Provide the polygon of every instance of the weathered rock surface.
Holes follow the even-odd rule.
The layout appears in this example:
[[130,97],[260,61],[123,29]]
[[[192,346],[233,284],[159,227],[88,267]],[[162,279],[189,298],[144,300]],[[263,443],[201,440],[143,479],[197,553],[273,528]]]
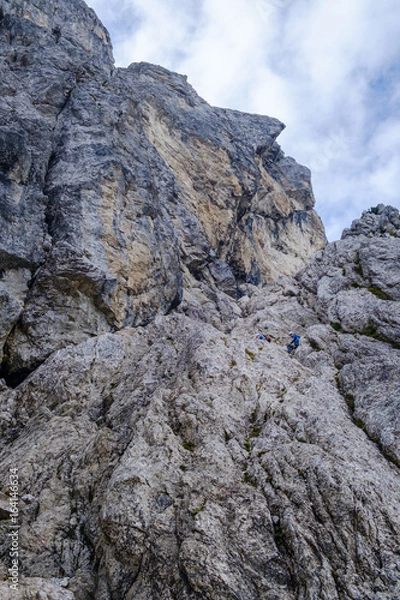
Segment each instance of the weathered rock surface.
[[312,292],[311,301],[319,314],[346,332],[357,332],[364,331],[368,335],[374,335],[395,345],[400,346],[400,312],[399,308],[400,292],[399,268],[400,258],[400,217],[397,209],[380,205],[372,212],[365,212],[362,218],[354,222],[350,230],[345,229],[341,240],[327,245],[316,257],[301,276],[302,283]]
[[[398,210],[380,205],[352,224],[340,241],[327,245],[319,218],[314,211],[308,171],[283,154],[275,140],[283,126],[275,119],[211,107],[194,92],[183,77],[146,63],[114,70],[107,32],[82,1],[0,1],[0,28],[2,72],[0,107],[0,341],[4,348],[3,376],[0,380],[0,593],[2,598],[64,600],[395,600],[400,598],[400,506],[399,343],[400,220]],[[10,531],[18,519],[18,590],[10,588]],[[301,334],[301,344],[293,359],[286,352],[289,329]],[[17,515],[10,510],[16,471],[18,475]],[[257,333],[270,333],[272,343],[261,343]]]
[[0,248],[3,269],[19,271],[11,276],[30,287],[21,297],[21,285],[4,293],[3,314],[11,310],[8,326],[2,316],[6,372],[25,374],[54,350],[104,332],[149,322],[159,313],[165,314],[179,303],[183,294],[182,273],[187,268],[195,278],[208,277],[235,297],[238,283],[247,282],[258,284],[298,270],[326,242],[322,226],[314,210],[309,171],[283,155],[275,139],[284,126],[278,120],[211,107],[197,95],[182,76],[148,64],[133,64],[127,69],[114,69],[108,34],[84,2],[26,1],[19,3],[1,0],[2,85],[0,138],[2,229]]
[[[3,406],[8,402],[3,439],[8,439],[1,456],[3,478],[17,463],[21,485],[21,545],[24,572],[31,577],[66,578],[75,598],[348,598],[390,599],[400,594],[399,525],[400,478],[398,469],[355,421],[337,384],[336,354],[349,338],[359,350],[356,338],[336,332],[328,325],[320,324],[314,312],[298,303],[295,284],[284,281],[238,301],[243,315],[232,319],[229,334],[179,313],[157,318],[151,327],[128,328],[119,333],[106,334],[55,353],[15,390],[3,390]],[[303,342],[296,359],[289,359],[284,346],[287,330],[300,323]],[[267,327],[275,340],[263,346],[254,333]],[[395,408],[381,413],[380,420],[389,430]],[[376,386],[376,409],[391,403]],[[393,350],[385,344],[372,341],[387,358]]]
[[305,295],[306,300],[316,311],[321,318],[330,322],[337,331],[357,334],[355,339],[349,336],[341,337],[335,362],[340,370],[340,382],[356,418],[366,429],[369,435],[378,442],[389,456],[400,465],[400,425],[399,421],[400,397],[400,224],[399,210],[389,206],[379,205],[369,211],[364,212],[361,219],[354,221],[350,229],[345,229],[341,240],[327,245],[298,277],[311,293]]

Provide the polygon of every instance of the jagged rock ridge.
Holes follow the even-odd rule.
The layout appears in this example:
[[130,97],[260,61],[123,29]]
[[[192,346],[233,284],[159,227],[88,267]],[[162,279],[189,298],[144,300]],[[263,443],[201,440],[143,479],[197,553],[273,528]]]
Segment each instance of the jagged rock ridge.
[[[2,224],[0,242],[0,321],[5,381],[1,380],[0,508],[2,597],[83,600],[233,600],[392,600],[400,597],[399,303],[400,220],[398,210],[380,205],[362,215],[337,243],[327,244],[315,210],[308,171],[283,154],[275,140],[284,125],[275,119],[209,107],[180,76],[153,65],[133,64],[127,69],[114,69],[108,35],[92,11],[79,1],[0,1],[0,30],[2,70],[0,109],[0,204]],[[19,467],[20,572],[18,591],[9,588],[10,469]],[[292,328],[302,336],[301,346],[292,360],[286,353],[287,332]],[[274,341],[263,346],[255,334],[268,331]]]

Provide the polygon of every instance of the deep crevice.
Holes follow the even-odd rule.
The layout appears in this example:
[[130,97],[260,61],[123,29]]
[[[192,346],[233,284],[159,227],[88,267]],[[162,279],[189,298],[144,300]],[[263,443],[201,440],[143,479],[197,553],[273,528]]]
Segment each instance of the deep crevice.
[[239,223],[243,218],[246,214],[250,212],[251,203],[253,198],[253,194],[250,192],[245,192],[241,197],[239,200],[236,211],[236,222]]
[[3,379],[8,387],[15,389],[33,372],[43,363],[39,362],[30,367],[25,367],[18,369],[14,371],[8,371],[4,364],[0,368],[0,379]]

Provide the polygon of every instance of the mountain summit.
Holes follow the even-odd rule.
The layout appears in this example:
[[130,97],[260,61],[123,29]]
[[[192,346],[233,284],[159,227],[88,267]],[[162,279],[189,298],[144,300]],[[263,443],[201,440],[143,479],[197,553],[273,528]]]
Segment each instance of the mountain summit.
[[[64,600],[391,600],[400,598],[400,429],[398,420],[400,391],[400,217],[397,209],[379,204],[365,212],[336,242],[329,244],[314,206],[309,170],[285,155],[276,141],[284,126],[278,119],[209,106],[190,86],[185,77],[146,62],[115,69],[108,32],[82,0],[0,0],[1,87],[0,108],[0,331],[1,353],[0,406],[2,488],[0,494],[0,589],[2,598]],[[300,335],[300,345],[292,357],[286,352],[290,330]],[[259,338],[260,333],[271,335],[270,343]]]

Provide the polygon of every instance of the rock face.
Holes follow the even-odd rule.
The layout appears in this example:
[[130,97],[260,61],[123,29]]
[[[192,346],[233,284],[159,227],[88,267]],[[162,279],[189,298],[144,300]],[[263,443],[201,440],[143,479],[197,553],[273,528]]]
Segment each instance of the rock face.
[[[12,1],[0,0],[0,28],[2,71],[0,109],[0,337],[3,353],[0,393],[0,580],[1,598],[63,600],[388,600],[400,598],[400,504],[399,345],[400,218],[397,209],[380,205],[363,214],[338,241],[327,245],[321,223],[314,210],[309,172],[284,155],[275,140],[284,125],[274,119],[210,107],[181,76],[145,63],[115,70],[107,32],[82,1]],[[285,351],[290,329],[301,335],[301,344],[292,359]],[[14,588],[11,551],[17,547],[19,554]],[[256,334],[269,332],[273,341],[264,344]]]
[[208,279],[235,297],[240,282],[261,283],[298,270],[326,242],[322,226],[314,210],[309,171],[284,155],[274,140],[284,127],[278,120],[209,107],[187,84],[186,78],[151,65],[135,64],[126,69],[114,69],[108,34],[82,1],[13,1],[1,0],[2,94],[0,112],[4,124],[0,127],[2,232],[0,255],[7,277],[2,312],[13,316],[0,318],[5,371],[18,378],[42,362],[52,351],[100,333],[146,323],[176,307],[182,298],[185,272],[198,279]]
[[398,308],[400,297],[400,284],[398,266],[400,262],[400,222],[398,209],[378,205],[373,212],[365,212],[361,219],[353,222],[351,229],[345,230],[340,241],[328,245],[322,252],[318,253],[314,260],[301,277],[302,283],[312,292],[313,304],[318,313],[344,331],[353,333],[363,331],[392,343],[396,346],[400,346],[400,314]]
[[340,383],[354,414],[370,435],[396,463],[400,466],[400,426],[398,417],[400,405],[400,273],[400,219],[398,209],[379,205],[362,215],[362,219],[354,221],[350,229],[344,230],[341,240],[327,245],[298,277],[307,290],[305,296],[308,302],[322,319],[331,323],[336,331],[356,334],[356,343],[353,337],[342,336],[335,362],[340,370]]
[[[62,598],[67,591],[75,598],[177,598],[181,599],[260,598],[346,598],[393,599],[400,593],[399,524],[400,479],[392,440],[398,439],[398,352],[385,342],[335,331],[329,324],[323,324],[312,309],[301,303],[304,289],[291,279],[277,282],[237,301],[221,293],[217,301],[204,308],[212,319],[222,301],[231,309],[231,319],[224,318],[228,332],[177,311],[157,318],[152,325],[105,334],[56,352],[16,389],[2,390],[3,422],[2,481],[17,464],[20,483],[20,541],[23,573],[30,578],[64,586],[47,597]],[[397,374],[386,369],[381,378],[376,367],[366,396],[362,394],[372,356],[378,355],[391,366],[397,365]],[[287,330],[297,325],[303,338],[296,357],[290,360],[284,346]],[[263,346],[254,333],[268,329],[274,340]],[[373,429],[389,441],[375,444]],[[2,520],[2,533],[9,531],[9,521]],[[2,547],[7,565],[7,543]],[[347,389],[355,396],[352,407]]]

